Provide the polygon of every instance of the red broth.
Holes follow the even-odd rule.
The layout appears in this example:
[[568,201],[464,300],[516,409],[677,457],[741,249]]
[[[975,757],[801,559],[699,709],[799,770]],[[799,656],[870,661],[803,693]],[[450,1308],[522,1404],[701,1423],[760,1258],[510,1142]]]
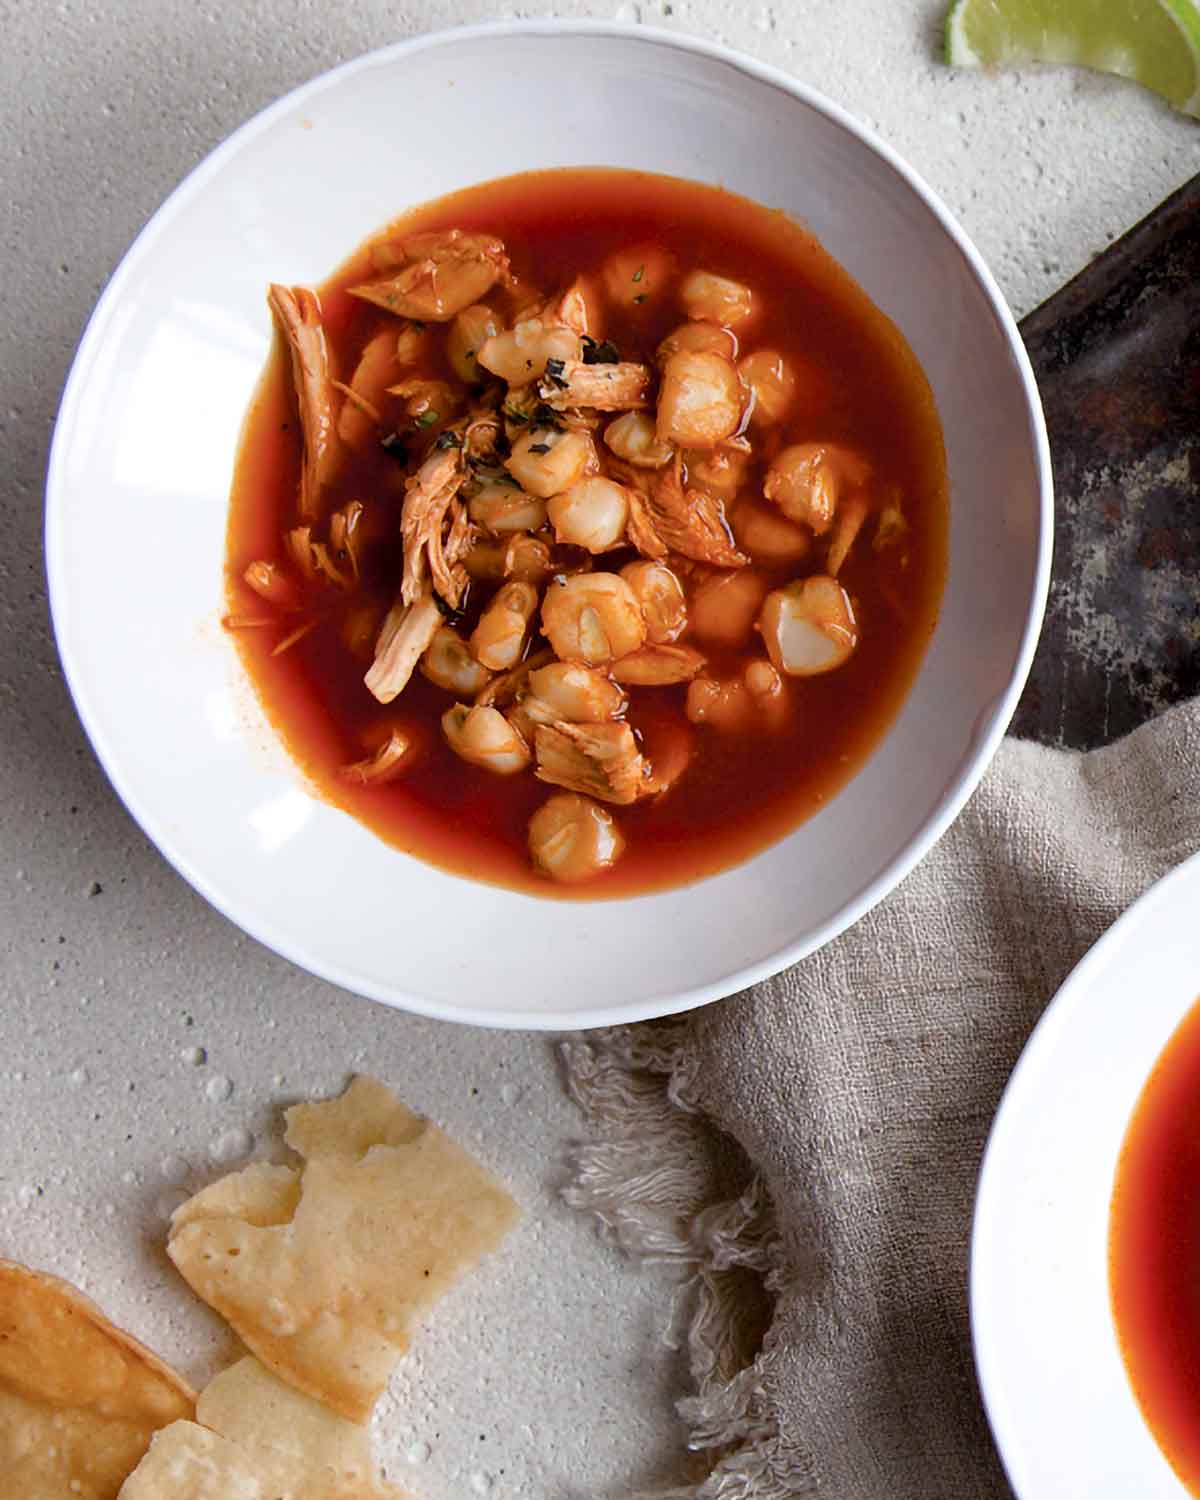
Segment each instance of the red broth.
[[1118,1164],[1110,1216],[1109,1271],[1112,1308],[1124,1362],[1142,1414],[1169,1462],[1188,1489],[1200,1495],[1200,1002],[1174,1032],[1142,1091],[1126,1134]]
[[[418,674],[386,710],[363,688],[364,661],[351,655],[334,626],[321,626],[279,657],[271,654],[285,630],[241,629],[235,633],[244,664],[271,721],[312,786],[392,845],[447,870],[544,895],[615,896],[684,884],[742,861],[794,829],[837,792],[879,743],[910,687],[937,619],[947,563],[948,502],[942,434],[928,382],[898,330],[808,233],[785,216],[719,189],[647,174],[601,169],[561,169],[487,183],[415,209],[388,228],[387,235],[453,227],[491,231],[504,239],[518,274],[551,292],[628,245],[663,245],[687,268],[701,266],[747,282],[761,298],[766,311],[743,353],[765,344],[783,353],[799,375],[796,396],[781,425],[783,442],[834,441],[853,446],[868,458],[879,483],[901,498],[909,529],[903,547],[879,550],[860,538],[841,572],[860,625],[860,646],[847,665],[824,676],[792,680],[789,721],[773,734],[722,734],[697,725],[689,771],[665,796],[612,810],[628,847],[616,867],[581,887],[557,887],[531,870],[525,840],[529,817],[552,791],[531,774],[501,778],[462,762],[444,743],[437,722],[454,698]],[[282,529],[295,524],[300,438],[286,352],[276,347],[248,416],[233,485],[227,547],[227,595],[231,616],[263,613],[241,574],[256,559],[278,559]],[[388,317],[345,291],[371,275],[366,245],[319,289],[336,374],[348,380],[359,350]],[[364,498],[387,512],[386,530],[398,539],[402,470],[375,444],[346,467],[328,506]],[[404,778],[378,787],[349,786],[338,774],[397,723],[420,736],[423,754]],[[606,330],[625,358],[653,361],[656,344],[683,320],[678,304],[668,302],[611,316]],[[660,729],[684,722],[685,687],[632,690],[629,719],[651,758]],[[399,573],[399,542],[394,542],[381,599],[390,603]],[[745,658],[705,648],[712,673]],[[769,575],[773,587],[790,579],[787,570]],[[429,374],[445,375],[440,350]],[[749,473],[759,493],[764,464]]]

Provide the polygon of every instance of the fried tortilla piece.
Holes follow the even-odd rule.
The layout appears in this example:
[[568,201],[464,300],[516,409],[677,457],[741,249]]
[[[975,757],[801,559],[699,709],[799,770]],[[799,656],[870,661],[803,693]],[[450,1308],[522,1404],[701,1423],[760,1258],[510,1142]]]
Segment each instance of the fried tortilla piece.
[[[676,462],[661,472],[646,498],[646,508],[653,531],[668,549],[695,560],[726,568],[743,567],[750,561],[734,544],[721,500],[698,489],[684,489],[681,476],[681,465],[677,457]],[[639,546],[644,555],[652,555]]]
[[248,1356],[217,1376],[199,1397],[195,1422],[178,1421],[157,1435],[148,1453],[120,1493],[120,1500],[255,1500],[404,1500],[404,1491],[381,1480],[372,1457],[368,1429],[344,1419],[277,1379],[258,1360]]
[[424,1313],[462,1274],[499,1243],[517,1215],[512,1199],[469,1155],[429,1122],[416,1119],[380,1083],[358,1078],[342,1098],[290,1110],[288,1140],[306,1160],[299,1172],[299,1200],[288,1222],[256,1223],[248,1213],[227,1209],[234,1203],[282,1205],[286,1188],[282,1180],[264,1179],[262,1167],[223,1180],[178,1210],[172,1222],[167,1253],[196,1292],[227,1319],[249,1348],[274,1374],[354,1422],[364,1421]]
[[647,393],[652,373],[647,366],[632,362],[619,362],[608,364],[588,364],[580,360],[552,360],[547,361],[545,375],[539,387],[539,394],[545,403],[555,409],[584,407],[607,412],[644,409],[648,404]]
[[632,730],[627,723],[575,724],[561,721],[553,725],[538,725],[535,732],[536,776],[543,781],[617,805],[627,805],[637,801],[647,788],[649,766],[640,753]]
[[127,1475],[138,1465],[155,1431],[192,1414],[195,1397],[186,1383],[133,1338],[113,1326],[88,1299],[66,1282],[8,1261],[0,1261],[0,1486],[2,1493],[25,1500],[115,1500]]
[[321,517],[323,491],[333,477],[341,458],[341,446],[337,428],[335,390],[332,381],[319,299],[311,289],[270,284],[267,300],[277,325],[290,350],[293,379],[301,424],[303,450],[298,509],[303,520],[314,521]]
[[498,281],[508,285],[510,279],[509,264],[502,241],[493,236],[454,230],[413,235],[401,247],[406,262],[388,278],[350,288],[350,293],[397,315],[425,322],[446,322],[485,295]]

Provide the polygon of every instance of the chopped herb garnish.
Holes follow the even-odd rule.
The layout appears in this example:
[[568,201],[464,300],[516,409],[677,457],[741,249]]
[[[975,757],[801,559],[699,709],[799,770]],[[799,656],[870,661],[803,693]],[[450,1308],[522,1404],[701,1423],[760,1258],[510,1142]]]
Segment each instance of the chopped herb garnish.
[[531,453],[543,454],[549,452],[551,446],[549,442],[541,442],[530,444],[527,451]]
[[635,295],[633,299],[634,303],[639,304],[644,303],[647,299],[647,293],[640,293]]
[[557,430],[563,430],[563,426],[560,413],[544,402],[539,402],[533,413],[534,420],[537,425],[551,427]]
[[565,377],[565,361],[560,358],[551,358],[546,361],[545,368],[545,375],[547,380],[559,389],[566,389],[569,383]]
[[380,439],[381,446],[388,455],[402,464],[406,464],[408,460],[407,450],[403,439],[399,433],[392,431]]
[[439,419],[439,412],[434,409],[429,409],[419,415],[416,419],[416,425],[422,429],[426,429],[435,424]]
[[599,344],[591,340],[585,344],[583,352],[583,362],[588,365],[611,364],[619,362],[620,356],[616,345],[610,340],[605,340]]
[[434,445],[437,450],[456,449],[462,447],[462,439],[461,435],[451,430],[447,430],[438,435]]
[[645,269],[644,262],[633,275],[632,280],[634,283],[638,283],[642,281]]
[[526,424],[529,420],[529,415],[520,411],[506,406],[502,408],[502,416],[515,424]]

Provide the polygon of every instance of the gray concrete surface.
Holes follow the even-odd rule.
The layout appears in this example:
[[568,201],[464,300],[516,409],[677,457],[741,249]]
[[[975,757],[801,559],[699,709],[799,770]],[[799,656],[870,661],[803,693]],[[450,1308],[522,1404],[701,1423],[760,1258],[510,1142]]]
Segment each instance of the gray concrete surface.
[[[250,1149],[274,1148],[279,1102],[339,1088],[348,1071],[369,1067],[479,1150],[509,1176],[528,1213],[516,1245],[448,1301],[380,1410],[379,1437],[392,1473],[432,1500],[472,1494],[559,1496],[617,1492],[676,1473],[675,1357],[659,1338],[671,1301],[666,1273],[629,1271],[554,1199],[575,1125],[546,1040],[464,1030],[394,1015],[309,978],[237,933],[170,870],[123,811],[94,762],[59,676],[46,610],[41,551],[42,480],[55,408],[74,348],[95,298],[127,245],[170,188],[234,127],[285,90],[359,51],[430,28],[518,13],[464,0],[405,5],[258,0],[224,5],[183,0],[0,0],[0,226],[0,435],[0,1252],[68,1275],[195,1379],[216,1367],[228,1348],[220,1328],[181,1286],[161,1252],[165,1217],[180,1195]],[[1128,85],[1066,71],[990,77],[953,75],[935,64],[941,0],[793,0],[792,5],[678,0],[616,5],[575,0],[558,12],[647,22],[717,37],[791,70],[879,128],[942,192],[976,238],[1020,314],[1200,167],[1200,128]]]

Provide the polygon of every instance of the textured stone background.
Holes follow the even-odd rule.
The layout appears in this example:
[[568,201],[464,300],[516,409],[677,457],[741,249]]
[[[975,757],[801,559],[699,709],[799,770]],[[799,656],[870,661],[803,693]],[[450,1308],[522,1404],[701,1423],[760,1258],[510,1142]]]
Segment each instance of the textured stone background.
[[[391,1472],[434,1500],[469,1494],[588,1495],[673,1474],[675,1359],[659,1338],[671,1295],[664,1275],[629,1272],[554,1200],[564,1148],[576,1127],[544,1040],[461,1030],[391,1014],[312,980],[239,935],[165,865],[117,803],[86,746],[60,679],[46,613],[40,541],[43,472],[54,413],[73,349],[99,290],[142,223],[179,179],[235,126],[285,90],[355,53],[423,30],[515,13],[460,0],[405,7],[369,0],[342,5],[263,0],[221,6],[192,0],[0,1],[0,190],[3,272],[0,282],[0,1046],[0,1251],[76,1278],[117,1317],[198,1378],[224,1355],[220,1330],[183,1289],[160,1252],[164,1218],[179,1196],[252,1146],[272,1147],[279,1102],[339,1087],[347,1070],[370,1067],[504,1169],[528,1210],[517,1244],[448,1303],[384,1403],[379,1429]],[[776,6],[707,0],[657,0],[657,4],[567,4],[558,14],[614,17],[714,36],[791,70],[876,126],[943,194],[981,246],[1018,314],[1026,311],[1200,166],[1200,128],[1120,83],[1063,72],[993,77],[952,75],[934,62],[942,5],[924,0],[799,0]]]

